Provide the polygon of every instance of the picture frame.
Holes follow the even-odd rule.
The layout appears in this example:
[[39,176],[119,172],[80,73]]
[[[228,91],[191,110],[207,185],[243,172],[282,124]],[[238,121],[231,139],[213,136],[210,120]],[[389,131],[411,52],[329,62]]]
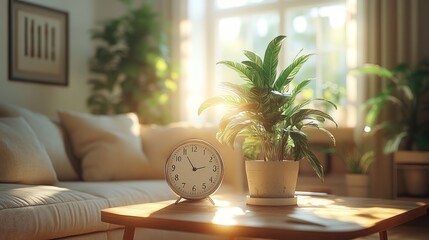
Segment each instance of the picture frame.
[[18,0],[9,0],[9,80],[68,86],[68,56],[69,46],[68,33],[69,29],[68,24],[68,13],[63,11]]

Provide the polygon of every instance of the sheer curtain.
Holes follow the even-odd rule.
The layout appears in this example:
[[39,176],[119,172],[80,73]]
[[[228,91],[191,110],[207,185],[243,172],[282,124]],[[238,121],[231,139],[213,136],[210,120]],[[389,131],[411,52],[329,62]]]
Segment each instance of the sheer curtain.
[[[419,0],[362,0],[361,10],[364,38],[364,53],[363,62],[381,65],[390,69],[401,63],[406,63],[412,66],[419,60],[418,45],[419,36],[418,27],[418,16]],[[387,155],[383,154],[383,150],[384,142],[380,134],[375,136],[376,160],[371,170],[371,195],[375,197],[389,198],[393,197],[393,162],[392,155]],[[362,101],[364,101],[382,89],[386,82],[381,79],[368,78],[361,83],[360,94]],[[386,109],[382,115],[380,120],[386,119],[394,116],[393,112]],[[359,124],[356,129],[356,132],[363,128],[364,120],[363,114],[361,114]]]

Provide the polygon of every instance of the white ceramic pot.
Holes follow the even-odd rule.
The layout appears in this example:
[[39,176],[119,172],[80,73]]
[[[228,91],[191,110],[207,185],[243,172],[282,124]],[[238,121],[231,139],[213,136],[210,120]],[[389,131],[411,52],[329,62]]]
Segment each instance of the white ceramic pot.
[[289,160],[268,162],[260,160],[245,161],[246,172],[249,191],[249,195],[247,199],[247,204],[258,205],[295,205],[296,203],[295,191],[296,187],[299,168],[299,161],[291,161]]
[[346,174],[346,182],[347,192],[348,196],[355,197],[368,197],[369,187],[369,176],[365,174]]

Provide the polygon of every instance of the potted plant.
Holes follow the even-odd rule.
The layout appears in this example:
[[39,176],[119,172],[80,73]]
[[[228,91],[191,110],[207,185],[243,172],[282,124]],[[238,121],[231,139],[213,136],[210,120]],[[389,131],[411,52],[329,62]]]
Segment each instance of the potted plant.
[[249,189],[247,203],[262,205],[283,205],[296,204],[295,191],[299,166],[299,160],[304,159],[308,160],[319,178],[323,181],[323,168],[317,157],[310,149],[307,135],[303,130],[307,128],[316,128],[324,132],[335,142],[335,138],[323,125],[326,119],[336,124],[333,118],[328,114],[322,111],[310,108],[309,104],[314,101],[321,101],[336,107],[332,102],[320,98],[307,100],[300,103],[296,102],[297,97],[310,82],[310,79],[296,81],[295,77],[299,70],[312,54],[297,55],[290,65],[285,68],[277,76],[278,58],[284,36],[280,35],[273,39],[267,46],[263,59],[252,51],[243,51],[248,60],[240,62],[226,61],[219,62],[235,71],[244,80],[243,84],[224,82],[223,86],[227,92],[225,95],[215,96],[204,101],[200,106],[198,112],[200,114],[209,107],[222,106],[225,111],[220,121],[217,136],[219,142],[233,147],[235,140],[241,136],[244,140],[242,144],[243,151],[247,160],[245,164]]
[[[429,120],[427,108],[429,88],[429,59],[423,59],[413,70],[405,64],[401,64],[391,70],[378,65],[368,64],[357,70],[358,73],[376,76],[386,79],[387,83],[381,91],[369,99],[365,104],[368,109],[366,119],[368,126],[372,127],[376,131],[382,130],[383,134],[387,141],[383,151],[386,153],[392,153],[398,150],[413,151],[411,150],[425,151],[429,150]],[[387,108],[395,110],[396,117],[377,123],[379,117],[382,110]]]
[[[373,133],[381,131],[383,137],[387,140],[384,149],[384,153],[394,153],[394,161],[398,164],[404,164],[404,177],[407,190],[409,195],[429,195],[429,187],[426,180],[429,175],[429,170],[420,168],[419,164],[429,164],[429,113],[427,108],[429,101],[429,59],[422,59],[413,70],[405,64],[400,64],[391,70],[381,66],[377,65],[368,64],[356,71],[359,73],[376,76],[388,80],[384,87],[380,92],[369,99],[365,104],[368,110],[366,120],[368,125],[372,127]],[[388,109],[396,114],[388,119],[380,121],[379,117],[383,113],[383,109]]]
[[368,148],[368,144],[362,143],[360,144],[350,144],[340,145],[335,148],[330,148],[326,151],[332,154],[337,157],[344,162],[346,169],[345,183],[346,187],[347,195],[354,197],[368,197],[369,180],[368,171],[370,167],[373,163],[375,158],[375,154],[373,150]]
[[92,33],[92,38],[97,45],[95,53],[90,62],[90,69],[93,74],[89,82],[91,86],[91,93],[87,100],[87,104],[91,112],[95,114],[115,114],[129,112],[135,112],[143,123],[151,123],[164,124],[171,121],[169,101],[169,96],[176,87],[171,66],[169,62],[168,45],[161,31],[157,13],[153,11],[151,5],[143,4],[134,7],[131,0],[120,0],[127,9],[126,13],[119,17],[102,22]]

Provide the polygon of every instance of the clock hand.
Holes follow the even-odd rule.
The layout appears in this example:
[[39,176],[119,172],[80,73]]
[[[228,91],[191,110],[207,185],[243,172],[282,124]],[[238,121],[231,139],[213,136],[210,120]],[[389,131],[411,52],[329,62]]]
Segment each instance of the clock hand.
[[202,169],[206,167],[204,166],[203,167],[199,167],[195,169],[197,170]]
[[198,170],[197,169],[192,163],[189,157],[187,155],[187,158],[189,162],[192,167],[192,170],[194,171]]

